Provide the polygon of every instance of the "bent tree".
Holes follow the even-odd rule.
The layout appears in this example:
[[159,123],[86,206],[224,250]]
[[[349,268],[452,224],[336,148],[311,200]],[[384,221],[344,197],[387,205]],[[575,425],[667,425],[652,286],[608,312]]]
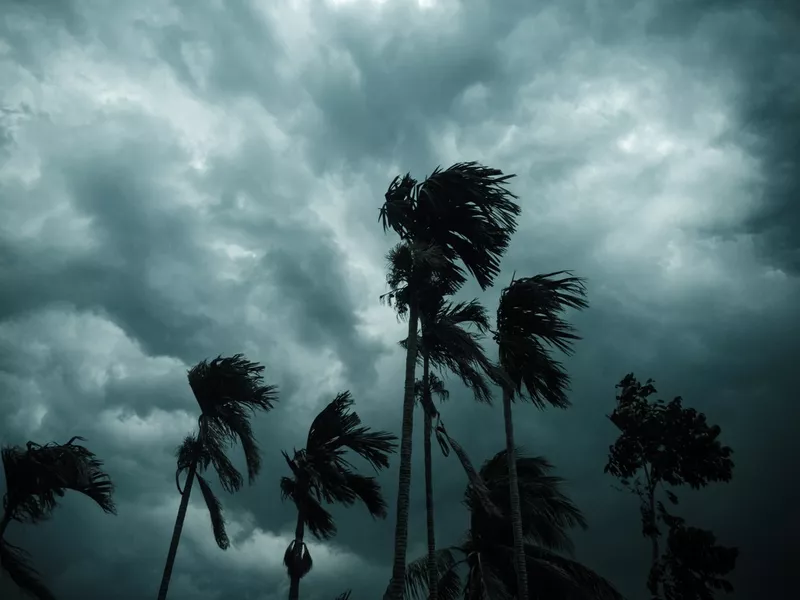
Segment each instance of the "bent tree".
[[[718,425],[709,425],[705,415],[692,408],[683,406],[681,396],[667,403],[660,399],[653,401],[649,397],[657,392],[651,379],[643,385],[630,372],[617,385],[616,407],[609,418],[621,433],[609,450],[609,459],[604,471],[620,479],[623,487],[638,497],[644,537],[649,538],[651,546],[651,564],[646,586],[654,598],[712,600],[715,590],[733,591],[732,585],[723,577],[734,569],[738,550],[717,545],[714,533],[686,525],[685,520],[669,512],[659,494],[673,505],[678,505],[679,498],[669,487],[688,486],[693,489],[700,489],[712,482],[728,482],[732,477],[732,449],[719,441],[721,429]],[[662,550],[659,540],[663,535],[662,526],[667,528],[666,549]]]
[[[241,353],[230,357],[218,357],[210,361],[202,361],[188,371],[189,385],[200,408],[197,432],[187,437],[177,451],[176,483],[181,499],[157,599],[166,598],[193,484],[197,480],[208,509],[216,542],[222,550],[229,546],[221,505],[201,473],[212,466],[223,488],[230,493],[238,491],[243,483],[243,477],[224,452],[237,442],[241,444],[247,469],[249,483],[253,483],[261,465],[260,451],[250,422],[251,415],[257,410],[270,411],[277,400],[277,387],[263,383],[263,365],[248,361]],[[186,475],[184,486],[180,488],[179,477],[184,471]]]
[[58,498],[63,497],[68,489],[88,497],[106,513],[117,514],[113,498],[114,486],[109,476],[103,469],[103,462],[84,446],[75,443],[76,440],[85,441],[82,437],[75,436],[64,444],[51,443],[42,445],[29,441],[24,449],[17,446],[4,446],[1,451],[7,490],[3,498],[3,514],[0,520],[0,567],[21,590],[39,600],[53,600],[54,596],[44,584],[35,568],[31,566],[27,552],[7,542],[4,537],[8,526],[12,521],[35,524],[48,519],[58,505]]
[[505,175],[499,170],[469,162],[455,164],[444,170],[437,169],[421,183],[407,175],[394,179],[386,193],[380,216],[384,230],[391,229],[399,235],[402,244],[395,250],[405,253],[406,267],[404,281],[387,281],[392,289],[402,288],[408,321],[408,333],[405,369],[396,519],[392,575],[384,596],[385,600],[402,600],[407,544],[414,406],[415,368],[418,354],[419,294],[437,273],[447,273],[441,278],[453,283],[452,294],[465,280],[464,269],[473,275],[482,289],[488,289],[498,272],[500,261],[516,228],[516,219],[520,212],[514,195],[505,187],[513,175]]

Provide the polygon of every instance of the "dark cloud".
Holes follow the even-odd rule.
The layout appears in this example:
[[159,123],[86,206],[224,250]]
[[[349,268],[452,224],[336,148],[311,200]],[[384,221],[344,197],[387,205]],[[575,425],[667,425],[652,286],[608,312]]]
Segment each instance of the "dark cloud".
[[[614,384],[627,372],[656,379],[663,398],[679,395],[720,423],[738,464],[733,482],[682,498],[686,515],[742,549],[733,599],[759,598],[767,580],[775,597],[792,581],[797,494],[789,483],[796,465],[793,361],[797,354],[797,109],[798,11],[792,2],[616,2],[613,8],[580,1],[534,6],[526,2],[440,1],[431,9],[404,3],[216,3],[158,0],[128,5],[88,2],[12,2],[0,27],[0,108],[0,431],[3,442],[64,440],[84,434],[116,480],[120,515],[106,517],[82,498],[67,498],[51,522],[36,527],[12,525],[8,536],[26,547],[60,598],[140,598],[156,591],[177,506],[173,449],[196,422],[196,406],[185,380],[186,369],[201,358],[241,351],[267,365],[267,379],[281,387],[281,405],[254,423],[265,454],[262,475],[253,487],[223,498],[235,544],[226,554],[215,549],[199,497],[191,505],[170,597],[269,600],[285,596],[287,582],[280,561],[294,524],[294,510],[280,499],[277,480],[287,469],[278,450],[302,446],[312,416],[339,391],[351,388],[365,423],[396,432],[400,407],[404,326],[376,301],[383,284],[383,253],[395,241],[376,224],[378,206],[390,178],[406,171],[421,179],[438,164],[477,159],[512,173],[524,212],[497,287],[518,275],[568,268],[588,277],[591,309],[571,317],[584,337],[567,366],[573,378],[572,408],[561,412],[515,407],[518,440],[529,452],[549,456],[591,524],[578,538],[578,556],[635,597],[641,591],[645,567],[635,503],[612,489],[602,469],[614,432],[604,416],[613,408]],[[316,568],[302,585],[305,598],[325,600],[352,586],[355,598],[377,597],[387,582],[394,520],[373,524],[360,507],[333,509],[340,531],[333,544],[315,545]],[[501,409],[476,404],[467,391],[451,380],[452,400],[441,409],[448,427],[478,465],[503,447]],[[466,484],[454,457],[435,456],[438,542],[457,543],[469,522],[460,501]],[[412,493],[409,557],[424,553],[424,496],[417,476]],[[461,296],[478,296],[493,313],[499,289],[483,293],[470,284]],[[379,476],[392,505],[397,472]],[[417,430],[414,469],[422,473],[422,438]]]

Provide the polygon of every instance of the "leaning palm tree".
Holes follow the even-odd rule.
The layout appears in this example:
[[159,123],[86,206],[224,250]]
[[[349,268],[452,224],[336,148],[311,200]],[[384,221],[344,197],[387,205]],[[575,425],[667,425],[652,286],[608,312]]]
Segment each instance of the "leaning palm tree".
[[560,362],[551,356],[550,349],[555,348],[566,354],[572,353],[572,342],[580,338],[569,324],[559,316],[566,307],[582,309],[587,307],[584,281],[566,270],[519,279],[512,279],[511,284],[502,291],[497,312],[497,330],[493,336],[498,345],[500,374],[496,379],[503,389],[503,404],[507,455],[509,468],[510,506],[514,537],[514,564],[520,597],[527,597],[528,586],[526,565],[528,561],[523,536],[522,519],[514,450],[515,446],[511,403],[516,399],[529,400],[540,409],[549,406],[565,408],[570,404],[566,394],[569,388],[569,377]]
[[337,503],[349,506],[361,500],[372,517],[386,518],[386,505],[376,479],[355,472],[345,456],[348,450],[362,457],[377,471],[388,467],[388,455],[396,450],[396,436],[383,431],[373,431],[361,425],[361,420],[357,413],[349,411],[354,401],[347,390],[337,395],[316,417],[310,427],[305,448],[294,451],[292,457],[282,452],[292,472],[292,477],[282,477],[280,482],[282,499],[291,499],[298,511],[295,536],[285,552],[284,561],[290,580],[289,600],[298,600],[300,580],[312,569],[312,558],[304,541],[306,526],[317,539],[330,539],[336,534],[337,528],[332,516],[322,505],[323,501],[330,504]]
[[[505,449],[485,463],[479,472],[494,504],[502,509],[502,515],[489,513],[471,485],[467,486],[464,502],[470,514],[469,528],[461,544],[437,551],[437,564],[440,574],[437,587],[439,600],[506,600],[510,598],[533,600],[621,600],[621,596],[612,584],[571,557],[573,547],[567,530],[574,527],[586,528],[586,523],[580,511],[560,489],[564,480],[549,474],[553,467],[543,457],[516,456],[522,510],[526,567],[537,580],[537,590],[526,597],[518,594],[516,573],[513,564],[513,534],[510,516],[510,499],[508,458]],[[420,558],[409,565],[406,581],[406,600],[426,600],[429,596],[425,559]]]
[[53,595],[41,581],[38,573],[30,564],[28,554],[23,550],[5,541],[4,534],[11,521],[34,524],[47,519],[58,505],[58,498],[63,497],[67,490],[75,491],[90,498],[106,513],[117,514],[113,499],[114,487],[100,460],[89,450],[74,441],[84,439],[76,436],[64,444],[53,443],[41,445],[29,441],[24,449],[17,446],[6,446],[1,451],[7,490],[3,499],[3,515],[0,521],[0,567],[21,590],[40,600],[53,600]]
[[[211,466],[215,470],[223,489],[231,493],[238,491],[243,483],[243,477],[224,452],[238,441],[242,446],[249,478],[251,485],[260,469],[261,462],[260,453],[250,422],[251,415],[257,410],[270,411],[277,400],[277,387],[263,383],[263,365],[248,361],[241,353],[230,357],[218,357],[210,361],[202,361],[188,371],[189,384],[201,411],[198,421],[198,431],[187,437],[177,451],[176,484],[181,497],[178,513],[158,594],[158,600],[165,600],[169,585],[194,480],[197,479],[209,512],[216,543],[224,550],[229,544],[220,502],[213,493],[207,481],[201,474]],[[186,472],[186,480],[182,490],[179,483],[179,476]]]
[[[520,210],[506,184],[514,175],[505,175],[499,170],[469,162],[455,164],[444,170],[437,169],[420,184],[408,175],[395,178],[387,191],[380,216],[384,230],[391,228],[400,236],[402,243],[396,250],[406,254],[408,266],[403,283],[408,322],[408,347],[406,355],[396,522],[392,575],[384,596],[384,600],[401,600],[406,560],[411,471],[415,373],[417,358],[417,331],[420,307],[418,294],[438,272],[457,289],[465,280],[465,269],[473,275],[482,289],[489,288],[499,271],[499,262],[516,227],[516,218]],[[391,288],[398,289],[397,282],[388,281]]]

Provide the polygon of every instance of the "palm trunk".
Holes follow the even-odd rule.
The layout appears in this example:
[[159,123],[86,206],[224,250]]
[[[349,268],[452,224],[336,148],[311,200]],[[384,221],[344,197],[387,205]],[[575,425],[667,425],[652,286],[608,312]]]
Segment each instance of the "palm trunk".
[[167,596],[171,576],[178,547],[189,502],[190,494],[195,476],[197,464],[196,457],[188,469],[185,485],[183,491],[169,550],[158,594],[158,600],[165,600]]
[[508,460],[510,504],[513,539],[514,561],[517,583],[517,600],[528,600],[528,588],[526,562],[524,546],[523,531],[518,483],[512,412],[512,397],[510,391],[503,389],[503,402],[507,456]]
[[407,343],[401,437],[399,479],[398,486],[394,554],[391,580],[383,596],[383,600],[402,600],[404,592],[405,582],[406,558],[408,539],[408,519],[410,496],[413,423],[415,403],[414,387],[418,340],[417,332],[418,318],[418,302],[413,296],[409,308],[409,323]]
[[2,542],[6,530],[11,520],[11,510],[6,510],[3,515],[2,520],[0,520],[0,542]]
[[[423,405],[424,415],[424,459],[425,481],[426,515],[427,541],[428,558],[427,562],[429,591],[428,600],[438,600],[438,573],[435,550],[434,502],[433,491],[432,462],[431,440],[432,432],[432,417],[429,411],[425,410]],[[429,373],[429,358],[428,353],[424,351],[423,368],[423,393],[429,403],[431,399]]]
[[660,585],[660,574],[656,575],[656,569],[659,557],[659,547],[655,508],[655,489],[649,481],[649,507],[650,511],[649,515],[651,530],[651,568],[648,577],[648,586],[654,597],[658,597]]
[[295,567],[290,578],[290,586],[288,600],[299,600],[300,570],[299,565],[302,554],[304,535],[304,522],[303,515],[298,509],[298,514],[295,535],[295,544],[294,553]]

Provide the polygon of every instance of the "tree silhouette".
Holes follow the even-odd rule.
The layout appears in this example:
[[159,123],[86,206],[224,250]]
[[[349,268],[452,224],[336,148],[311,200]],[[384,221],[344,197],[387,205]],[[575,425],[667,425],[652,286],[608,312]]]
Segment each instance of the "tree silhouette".
[[[662,596],[668,600],[705,600],[713,597],[713,590],[733,591],[731,584],[721,577],[734,570],[738,549],[717,546],[715,537],[711,532],[687,526],[684,519],[671,514],[657,495],[660,489],[671,504],[678,505],[678,496],[665,486],[676,487],[686,485],[697,490],[713,482],[728,482],[732,477],[732,449],[719,441],[720,426],[708,424],[704,414],[683,405],[680,396],[667,403],[659,399],[651,402],[650,397],[657,392],[650,378],[643,386],[630,372],[615,387],[621,391],[616,395],[617,405],[609,418],[620,431],[619,437],[609,449],[609,459],[604,471],[620,479],[625,488],[639,497],[642,522],[642,534],[651,541],[651,564],[647,586],[655,598]],[[667,527],[667,547],[662,556],[659,542],[662,532],[659,523]]]
[[69,489],[91,498],[105,513],[117,514],[113,499],[114,487],[108,474],[102,469],[103,464],[90,450],[74,441],[86,441],[81,437],[75,436],[64,444],[52,443],[41,445],[29,441],[24,449],[17,446],[4,446],[1,452],[7,487],[3,500],[3,515],[0,521],[0,567],[21,590],[40,600],[51,600],[55,597],[42,582],[38,573],[30,564],[29,555],[24,550],[5,541],[4,536],[10,521],[34,524],[48,519],[58,505],[58,501]]
[[[424,414],[424,454],[426,517],[429,577],[431,584],[431,600],[437,600],[437,590],[434,584],[438,579],[435,557],[435,527],[431,442],[434,429],[433,422],[437,422],[437,437],[444,453],[449,453],[449,447],[458,448],[457,454],[464,465],[465,456],[455,442],[448,437],[432,399],[434,393],[443,400],[450,396],[441,379],[431,373],[431,367],[443,374],[448,372],[456,374],[466,386],[472,390],[476,399],[485,402],[491,402],[491,392],[484,373],[492,368],[480,343],[484,333],[489,329],[488,314],[477,300],[455,304],[448,302],[435,288],[427,287],[420,303],[421,332],[419,345],[423,368],[423,379],[417,381],[416,393]],[[469,465],[464,466],[469,476],[475,470]],[[407,349],[407,340],[401,340],[400,345]],[[468,326],[473,326],[476,331],[469,331]]]
[[[261,462],[260,453],[250,422],[251,415],[257,410],[270,411],[277,400],[277,388],[263,383],[263,365],[248,361],[241,353],[230,357],[218,357],[210,361],[202,361],[188,371],[189,384],[201,411],[198,421],[198,432],[187,437],[177,451],[176,485],[182,497],[158,594],[158,600],[166,598],[193,484],[196,477],[210,514],[215,540],[221,549],[227,549],[229,544],[220,501],[216,498],[207,482],[200,474],[212,466],[223,488],[230,493],[238,491],[243,483],[243,477],[224,452],[237,442],[241,444],[245,458],[249,483],[253,482],[260,469]],[[186,471],[186,480],[182,490],[180,486],[179,476]]]
[[[526,567],[537,582],[536,590],[529,592],[528,600],[548,598],[571,600],[621,600],[621,596],[611,584],[599,575],[570,557],[573,549],[568,530],[573,527],[586,528],[586,523],[580,511],[561,490],[563,479],[549,474],[553,467],[543,457],[525,457],[516,448],[515,453],[522,510]],[[500,513],[487,512],[482,501],[471,484],[467,486],[464,502],[470,512],[470,525],[463,541],[460,545],[437,550],[437,562],[440,575],[437,588],[440,600],[486,600],[519,598],[514,560],[514,538],[510,512],[509,470],[507,453],[504,449],[485,463],[479,473],[487,487],[493,504],[501,509]],[[406,581],[406,599],[411,600],[424,600],[429,597],[425,559],[418,559],[409,565]]]
[[437,169],[420,184],[408,174],[394,179],[386,193],[379,217],[385,230],[392,228],[400,237],[402,242],[393,252],[399,253],[405,266],[402,281],[392,281],[392,271],[387,277],[390,288],[397,291],[407,309],[408,325],[408,347],[406,355],[396,522],[392,576],[384,596],[385,600],[399,600],[402,596],[407,546],[408,515],[411,474],[415,373],[418,349],[419,294],[428,283],[437,278],[451,285],[445,296],[452,293],[466,280],[464,269],[473,275],[482,289],[489,288],[499,271],[499,262],[516,227],[516,218],[521,210],[505,186],[512,175],[503,175],[500,170],[485,167],[474,162],[455,164],[444,170]]
[[551,347],[567,354],[572,353],[572,343],[579,338],[574,329],[559,316],[567,308],[583,309],[587,307],[584,280],[565,270],[512,280],[511,284],[502,291],[497,311],[497,330],[493,336],[498,345],[500,376],[493,377],[503,388],[503,401],[506,449],[509,466],[510,506],[514,537],[514,563],[520,597],[528,597],[528,586],[526,566],[529,562],[526,556],[523,527],[514,452],[515,444],[512,411],[512,402],[517,399],[530,401],[539,408],[550,406],[565,408],[570,405],[566,393],[569,388],[569,376],[558,361],[551,356]]
[[305,527],[318,539],[331,539],[336,533],[337,529],[332,516],[322,505],[323,501],[329,504],[337,503],[349,506],[360,500],[373,517],[386,518],[386,505],[376,479],[357,474],[344,456],[348,450],[360,456],[377,470],[388,468],[388,456],[396,450],[396,436],[383,431],[374,431],[362,426],[358,414],[349,410],[354,402],[348,391],[337,395],[315,418],[310,427],[305,448],[294,451],[292,457],[282,452],[292,472],[292,477],[282,477],[280,482],[282,498],[292,500],[298,512],[295,536],[285,552],[284,561],[290,580],[289,600],[298,600],[300,580],[313,568],[312,558],[304,541]]

